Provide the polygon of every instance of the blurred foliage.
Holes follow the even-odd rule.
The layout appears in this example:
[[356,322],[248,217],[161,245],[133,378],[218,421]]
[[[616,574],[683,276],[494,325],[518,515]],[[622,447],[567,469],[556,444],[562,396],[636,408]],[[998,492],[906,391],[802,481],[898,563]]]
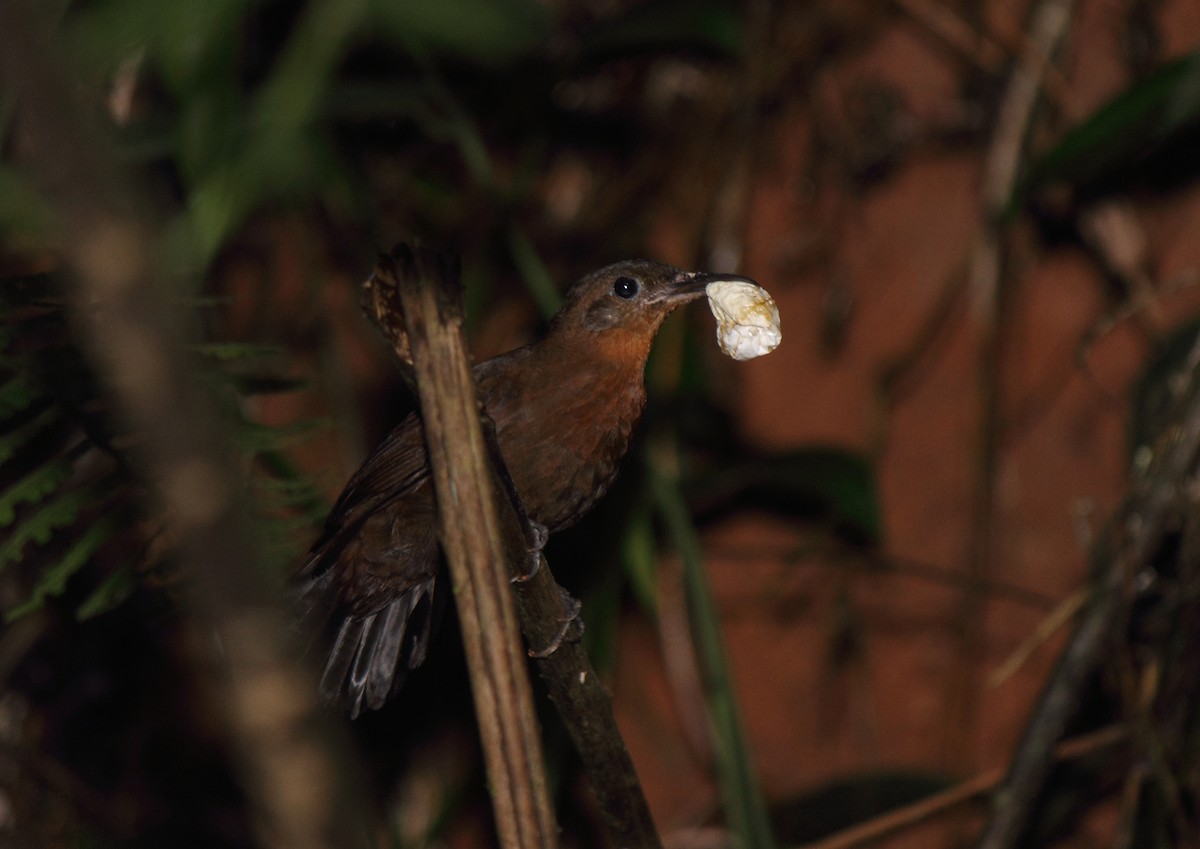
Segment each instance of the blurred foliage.
[[[1171,511],[1164,539],[1137,568],[1104,661],[1078,697],[1080,706],[1068,734],[1084,734],[1115,723],[1126,730],[1130,740],[1098,748],[1075,760],[1056,764],[1019,845],[1049,846],[1077,832],[1083,819],[1094,812],[1098,800],[1118,795],[1123,799],[1122,821],[1114,847],[1175,846],[1194,842],[1193,808],[1200,777],[1194,762],[1200,745],[1200,671],[1194,662],[1194,649],[1200,642],[1200,560],[1196,546],[1200,529],[1189,499]],[[1129,463],[1133,480],[1144,477],[1157,455],[1169,450],[1178,438],[1182,409],[1194,384],[1198,323],[1189,319],[1158,340],[1130,390]],[[1103,556],[1095,556],[1094,567],[1104,563]]]
[[[144,0],[98,0],[68,9],[61,23],[66,53],[88,85],[108,92],[118,118],[120,149],[164,200],[162,214],[176,267],[205,268],[238,238],[245,224],[261,211],[318,208],[354,237],[346,252],[359,258],[403,232],[419,232],[426,240],[461,245],[468,260],[517,269],[548,315],[555,305],[553,290],[527,235],[523,206],[548,141],[612,148],[615,132],[632,141],[631,117],[610,94],[596,107],[564,103],[563,84],[587,89],[591,68],[634,55],[679,53],[736,56],[740,43],[740,13],[734,3],[711,1],[696,6],[664,0],[635,5],[615,17],[593,20],[568,7],[555,14],[535,0],[383,2],[356,0],[301,4],[284,0],[184,4],[168,12]],[[0,170],[0,227],[11,232],[45,220],[19,171],[8,164]],[[395,222],[378,204],[406,196],[405,220]],[[381,178],[400,182],[380,192],[370,185]]]
[[1144,463],[1144,458],[1139,458],[1138,452],[1153,450],[1162,434],[1176,400],[1178,389],[1173,380],[1182,370],[1192,365],[1188,361],[1200,333],[1200,321],[1191,320],[1175,328],[1164,338],[1159,341],[1133,387],[1131,400],[1132,406],[1129,429],[1130,461],[1135,464]]
[[719,618],[704,565],[701,545],[672,472],[674,464],[673,445],[665,438],[653,448],[649,478],[655,506],[662,519],[673,545],[683,562],[683,582],[702,687],[706,698],[714,740],[714,769],[725,807],[724,816],[742,846],[769,849],[776,844],[759,782],[753,765],[719,624]]
[[[63,62],[103,118],[128,175],[153,202],[170,276],[162,282],[195,306],[206,340],[196,351],[196,376],[209,384],[238,442],[280,569],[303,550],[326,506],[288,456],[289,445],[312,431],[312,422],[270,427],[254,420],[258,398],[303,388],[288,372],[286,353],[271,345],[281,322],[265,309],[201,297],[206,290],[222,295],[226,272],[255,251],[263,223],[289,216],[312,238],[311,253],[326,274],[343,266],[356,278],[375,249],[412,234],[461,249],[473,316],[487,312],[495,281],[516,278],[546,317],[558,307],[561,272],[642,250],[637,198],[663,178],[629,168],[642,151],[647,125],[671,126],[662,102],[629,103],[674,56],[729,63],[741,50],[741,11],[735,3],[652,0],[599,18],[568,6],[554,11],[532,0],[237,2],[231,0],[163,6],[143,0],[95,0],[56,7]],[[10,620],[53,626],[23,665],[31,683],[54,669],[56,639],[79,639],[80,628],[98,633],[146,610],[142,591],[184,593],[170,567],[170,517],[159,514],[128,469],[139,439],[108,416],[106,394],[73,344],[69,311],[53,276],[27,275],[6,282],[3,321],[8,334],[0,384],[0,522],[5,532],[0,558],[10,565],[5,606]],[[44,268],[55,225],[20,166],[22,140],[10,104],[0,98],[0,238],[16,267]],[[541,186],[550,151],[588,157],[599,177],[572,211],[548,219]],[[96,759],[96,746],[53,745],[55,735],[74,736],[86,716],[61,708],[65,693],[27,685],[45,720],[43,750],[71,766]],[[652,565],[659,542],[651,510],[623,545],[643,601],[654,606]],[[589,604],[607,599],[590,639],[615,629],[619,582]],[[447,799],[429,835],[443,830],[461,807]],[[596,231],[608,231],[605,257],[580,247]],[[168,688],[145,693],[145,706],[180,697]],[[172,618],[157,610],[147,630],[170,630]],[[107,723],[114,745],[137,724]],[[97,674],[105,660],[101,653],[79,661]],[[93,818],[112,837],[131,828]],[[51,603],[51,619],[21,619]],[[271,318],[262,328],[247,325],[246,315]],[[169,651],[147,662],[180,663]],[[605,185],[606,176],[635,176]]]
[[[247,4],[228,0],[163,9],[143,0],[99,0],[58,6],[64,58],[95,96],[106,95],[122,157],[157,202],[171,268],[194,270],[168,282],[193,297],[197,270],[216,269],[260,215],[294,208],[327,220],[338,233],[353,234],[345,252],[359,264],[381,231],[395,231],[397,220],[378,209],[381,199],[408,196],[402,226],[433,240],[464,244],[466,257],[491,264],[500,250],[547,315],[557,307],[557,287],[517,214],[529,191],[531,154],[577,119],[552,105],[555,80],[620,56],[681,51],[733,56],[739,42],[739,16],[733,4],[710,2],[694,9],[675,2],[651,2],[606,20],[560,19],[532,0],[387,3],[356,0],[305,4],[276,0]],[[43,390],[25,385],[26,375],[49,365],[66,373],[44,383],[83,394],[60,408],[78,411],[103,402],[103,394],[66,340],[70,333],[58,317],[61,343],[34,364],[26,357],[5,361],[12,374],[0,402],[8,406],[6,451],[11,454],[57,420],[18,413],[47,406],[26,395]],[[19,154],[0,163],[0,229],[11,250],[50,236],[49,219],[19,166]],[[204,373],[244,397],[299,388],[296,382],[243,366],[272,353],[252,338],[248,343],[210,342],[200,352],[213,363]],[[279,451],[291,431],[259,426],[237,414],[239,440],[275,474],[262,487],[304,508],[298,520],[311,522],[320,505]],[[82,457],[70,456],[11,488],[7,502],[38,501],[54,493]],[[52,529],[77,518],[69,502],[19,525],[13,547],[27,539],[46,540]],[[4,306],[10,326],[32,339],[43,330],[24,314],[37,303],[25,288],[14,285]],[[89,455],[98,446],[123,470],[120,454],[112,446],[111,421],[91,421],[75,453]],[[370,184],[383,160],[400,164],[399,184],[377,192]],[[522,82],[522,98],[494,97],[500,69]],[[72,574],[101,541],[100,535],[84,535],[68,562]],[[513,179],[500,179],[496,149],[519,165]],[[467,205],[484,199],[482,227],[472,226]],[[11,127],[11,104],[3,104],[0,129]],[[488,277],[468,271],[467,279],[486,286]]]
[[[69,580],[106,546],[135,523],[137,492],[112,448],[113,433],[91,371],[70,341],[59,294],[44,276],[6,281],[3,291],[4,352],[0,364],[4,376],[0,396],[0,481],[4,485],[0,495],[0,569],[24,566],[25,597],[5,603],[7,622],[40,607],[47,596],[62,595]],[[93,580],[91,590],[77,606],[84,614],[102,611],[130,583],[127,563],[105,580]]]
[[[1125,724],[1132,738],[1129,746],[1094,753],[1075,763],[1057,766],[1020,845],[1047,846],[1076,831],[1081,819],[1095,809],[1097,799],[1119,794],[1123,799],[1115,847],[1174,846],[1195,842],[1198,777],[1193,761],[1200,748],[1200,679],[1194,663],[1185,660],[1199,643],[1200,583],[1196,520],[1190,502],[1170,519],[1173,529],[1139,570],[1122,618],[1122,636],[1080,700],[1083,706],[1073,728],[1084,731],[1114,720]],[[1151,190],[1173,192],[1200,176],[1195,151],[1200,138],[1200,53],[1191,52],[1153,68],[1070,130],[1048,151],[1030,165],[1008,208],[1010,216],[1027,207],[1073,221],[1090,202]],[[1151,352],[1131,388],[1128,439],[1131,478],[1137,480],[1176,439],[1186,392],[1196,368],[1197,321],[1188,317],[1152,340]]]
[[[77,615],[86,618],[108,610],[131,591],[139,574],[155,572],[159,581],[169,552],[159,534],[169,534],[169,517],[158,514],[142,497],[142,489],[130,472],[128,452],[136,449],[137,434],[123,433],[109,412],[106,393],[72,339],[67,305],[60,284],[46,274],[7,279],[0,293],[0,318],[5,342],[0,371],[0,569],[20,564],[27,598],[4,604],[7,622],[41,608],[47,597],[62,595],[73,578],[91,564],[96,570],[83,581],[90,588],[75,601]],[[262,526],[279,570],[294,557],[295,528],[310,529],[328,507],[281,452],[291,443],[310,434],[319,423],[307,420],[280,427],[261,425],[248,417],[247,400],[257,395],[291,391],[303,384],[276,376],[261,363],[281,352],[259,346],[211,343],[197,350],[197,376],[212,383],[228,401],[228,422],[251,468],[250,484],[262,508]]]
[[1200,53],[1190,53],[1164,64],[1133,84],[1071,129],[1048,151],[1030,165],[1028,174],[1009,203],[1010,215],[1044,189],[1067,187],[1080,202],[1147,184],[1167,188],[1177,187],[1200,173],[1194,152],[1200,140]]
[[748,446],[746,451],[733,454],[692,481],[687,491],[697,513],[705,518],[740,510],[757,509],[792,518],[820,522],[855,544],[874,545],[882,543],[883,533],[881,509],[877,499],[873,470],[865,458],[838,448],[817,446],[772,453],[758,452]]
[[[306,265],[296,276],[361,278],[375,251],[412,236],[460,250],[472,323],[515,292],[548,317],[569,274],[646,249],[650,203],[687,187],[688,232],[707,233],[704,206],[716,206],[715,188],[696,184],[727,169],[746,93],[742,78],[751,47],[747,7],[729,0],[550,5],[534,0],[220,0],[175,4],[136,0],[58,1],[41,7],[58,25],[64,62],[109,126],[121,160],[154,203],[173,288],[195,306],[207,340],[196,352],[197,371],[225,405],[281,568],[306,547],[326,505],[288,451],[315,423],[267,426],[254,418],[258,399],[303,388],[287,365],[296,348],[320,349],[331,330],[280,316],[281,308],[318,313],[327,305],[310,290],[257,298],[257,312],[201,299],[205,291],[224,296],[237,263],[267,252],[270,221],[296,221]],[[202,729],[191,742],[204,755],[212,729],[196,718],[161,597],[177,590],[169,568],[169,522],[144,501],[125,461],[138,442],[109,418],[104,391],[72,342],[69,316],[54,277],[24,272],[51,266],[54,221],[23,169],[13,106],[0,91],[0,269],[7,277],[0,292],[0,555],[4,608],[14,633],[52,621],[68,643],[43,640],[19,680],[41,713],[46,750],[68,767],[125,753],[182,748],[161,726],[181,715]],[[913,775],[865,776],[776,808],[773,839],[742,731],[697,538],[697,526],[739,510],[765,510],[818,529],[850,550],[878,547],[887,530],[870,459],[823,445],[766,450],[743,439],[719,398],[694,339],[686,338],[666,386],[688,401],[648,413],[650,438],[615,492],[579,532],[586,542],[551,562],[562,570],[620,560],[625,574],[599,568],[587,598],[588,640],[600,660],[614,656],[620,606],[628,593],[653,617],[659,605],[656,566],[663,547],[681,551],[687,567],[691,621],[702,654],[726,814],[747,847],[814,834],[822,809],[845,825],[940,787],[942,779]],[[1010,206],[1014,216],[1064,184],[1078,200],[1126,188],[1149,171],[1178,181],[1193,173],[1200,112],[1200,60],[1191,54],[1159,68],[1067,133],[1028,173]],[[912,138],[892,131],[908,117],[889,89],[850,140],[823,126],[812,131],[819,154],[846,159],[860,193],[889,175]],[[458,690],[394,709],[415,732],[398,741],[395,711],[359,722],[368,755],[389,759],[388,776],[449,717],[460,718],[470,702]],[[834,21],[770,69],[761,85],[801,86],[846,40]],[[181,778],[157,760],[151,781],[124,760],[115,787],[133,797]],[[1191,606],[1172,606],[1159,647],[1171,648],[1170,674],[1183,677],[1179,638]],[[424,838],[446,837],[461,800],[443,798]],[[115,828],[128,846],[173,842],[179,832],[146,832]],[[1148,789],[1137,830],[1152,841],[1163,831]],[[1160,387],[1148,375],[1139,409],[1156,411]],[[119,696],[157,683],[159,691],[131,709]],[[78,682],[55,678],[81,643]],[[235,796],[217,765],[196,756],[225,796]],[[80,802],[79,818],[104,828],[105,819]],[[232,826],[219,837],[226,844],[249,839]],[[1195,751],[1196,716],[1180,735]],[[452,638],[440,640],[438,663],[456,648]],[[127,598],[138,628],[118,616]],[[778,92],[755,108],[779,109]],[[146,740],[134,726],[152,714]],[[437,686],[419,672],[410,686]],[[154,822],[170,819],[160,799]],[[390,408],[363,412],[386,419]]]

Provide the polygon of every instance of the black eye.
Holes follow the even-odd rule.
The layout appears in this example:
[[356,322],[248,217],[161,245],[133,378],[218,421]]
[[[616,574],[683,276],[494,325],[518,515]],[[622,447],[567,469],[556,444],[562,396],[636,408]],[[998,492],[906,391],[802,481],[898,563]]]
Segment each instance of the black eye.
[[623,299],[631,299],[638,293],[639,287],[638,281],[630,277],[623,276],[618,278],[614,281],[613,288],[613,292],[619,297]]

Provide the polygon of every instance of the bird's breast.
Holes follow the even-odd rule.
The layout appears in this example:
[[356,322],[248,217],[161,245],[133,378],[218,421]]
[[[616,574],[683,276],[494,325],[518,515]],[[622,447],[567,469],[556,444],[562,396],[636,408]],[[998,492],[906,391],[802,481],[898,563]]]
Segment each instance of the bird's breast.
[[496,422],[498,443],[527,514],[553,532],[569,526],[582,517],[611,486],[629,446],[631,434],[641,414],[645,399],[641,369],[633,375],[616,370],[604,371],[570,370],[561,378],[514,393],[497,393],[493,410],[485,396],[485,404]]

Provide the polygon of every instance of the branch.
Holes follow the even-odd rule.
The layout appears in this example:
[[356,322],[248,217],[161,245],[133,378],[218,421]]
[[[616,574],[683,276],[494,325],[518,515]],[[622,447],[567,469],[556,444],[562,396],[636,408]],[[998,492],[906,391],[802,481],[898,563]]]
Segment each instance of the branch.
[[477,395],[462,337],[461,293],[456,263],[429,250],[400,248],[393,253],[391,267],[382,266],[377,278],[394,280],[414,367],[426,442],[438,506],[440,541],[450,570],[501,846],[511,849],[557,846],[557,829],[549,799],[540,739],[506,566],[510,554],[501,535],[494,477],[481,431]]
[[947,741],[952,752],[967,752],[966,738],[978,712],[979,687],[978,673],[983,634],[984,584],[994,572],[996,553],[996,491],[1002,439],[1000,365],[1004,358],[1011,286],[1006,286],[1006,235],[1001,217],[1019,175],[1034,114],[1051,56],[1069,28],[1072,0],[1041,0],[1030,10],[1030,36],[1026,50],[1030,61],[1016,62],[1007,83],[983,167],[982,200],[984,220],[969,257],[967,292],[981,326],[978,353],[979,397],[979,425],[977,453],[977,479],[974,489],[967,580],[956,623],[961,648],[948,708]]
[[[535,651],[537,669],[581,758],[601,810],[616,845],[636,849],[659,849],[661,844],[629,754],[615,722],[610,695],[577,639],[561,639],[563,628],[572,615],[545,559],[539,554],[539,566],[530,577],[519,568],[528,561],[533,536],[497,446],[493,428],[484,427],[484,437],[491,463],[508,498],[498,498],[500,539],[505,561],[510,568],[521,627],[528,645],[538,650],[560,641],[556,649],[546,655]],[[399,246],[390,257],[384,257],[365,287],[365,310],[392,344],[401,361],[411,361],[411,348],[397,285],[396,260],[403,264],[408,250]],[[511,585],[506,577],[502,594],[507,595]],[[472,408],[472,416],[478,421],[478,411]]]
[[1031,34],[1027,48],[1031,61],[1015,63],[1000,105],[994,133],[986,155],[982,187],[984,215],[983,232],[970,258],[969,289],[974,306],[985,318],[993,315],[999,298],[1002,275],[1002,258],[999,219],[1007,204],[1017,181],[1035,108],[1050,66],[1050,57],[1070,26],[1070,15],[1074,0],[1041,0],[1032,13]]

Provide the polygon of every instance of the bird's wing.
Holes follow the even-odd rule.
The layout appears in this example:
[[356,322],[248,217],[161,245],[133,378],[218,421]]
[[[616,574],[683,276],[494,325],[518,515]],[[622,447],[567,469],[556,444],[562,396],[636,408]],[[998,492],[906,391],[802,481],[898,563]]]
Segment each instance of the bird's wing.
[[330,554],[336,556],[349,536],[355,533],[365,520],[388,504],[418,490],[430,477],[422,427],[419,419],[415,414],[407,417],[373,450],[346,485],[327,518],[322,533],[310,550],[310,556],[296,576],[302,580],[312,577],[313,571],[330,567]]
[[348,483],[326,521],[324,531],[293,579],[301,631],[309,641],[309,651],[322,656],[321,696],[347,710],[353,718],[364,710],[378,708],[399,689],[409,670],[421,664],[428,648],[440,600],[437,553],[426,453],[419,419],[412,415],[399,424],[369,456]]
[[380,503],[392,500],[415,490],[427,480],[430,475],[422,427],[418,416],[411,414],[392,430],[367,458],[348,482],[326,521],[326,529],[336,525],[354,524],[366,514],[379,508]]
[[[312,649],[324,653],[321,693],[326,700],[340,704],[354,716],[365,709],[378,708],[399,689],[408,671],[423,663],[444,593],[439,591],[436,516],[423,430],[418,415],[404,419],[365,460],[342,492],[308,558],[295,576],[302,631],[313,640]],[[503,422],[513,414],[512,388],[502,365],[506,357],[478,366],[475,372],[482,398],[493,400]]]
[[[418,414],[413,413],[400,422],[371,453],[348,482],[326,520],[324,532],[311,549],[314,553],[327,545],[337,535],[355,527],[387,503],[417,490],[430,479],[430,471],[422,423]],[[473,374],[482,400],[499,427],[522,412],[517,383],[513,378],[519,373],[519,364],[530,355],[531,349],[527,346],[487,360],[474,367]]]

